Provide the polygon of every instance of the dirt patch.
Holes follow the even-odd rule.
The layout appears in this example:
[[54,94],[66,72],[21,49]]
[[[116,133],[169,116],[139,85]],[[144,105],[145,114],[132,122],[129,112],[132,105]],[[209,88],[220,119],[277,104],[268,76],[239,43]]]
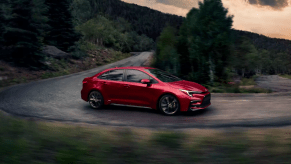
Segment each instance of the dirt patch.
[[251,85],[247,86],[239,86],[239,88],[250,89],[250,88],[254,88],[256,86],[254,85]]
[[146,61],[147,62],[143,63],[143,66],[148,67],[150,67],[154,59],[154,55],[150,55]]

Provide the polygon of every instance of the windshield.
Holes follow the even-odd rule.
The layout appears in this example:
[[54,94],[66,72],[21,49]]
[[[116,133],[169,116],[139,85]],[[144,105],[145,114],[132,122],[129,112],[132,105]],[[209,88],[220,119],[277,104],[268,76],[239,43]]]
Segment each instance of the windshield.
[[144,70],[148,72],[163,82],[171,82],[179,81],[183,80],[166,72],[158,69],[146,69]]

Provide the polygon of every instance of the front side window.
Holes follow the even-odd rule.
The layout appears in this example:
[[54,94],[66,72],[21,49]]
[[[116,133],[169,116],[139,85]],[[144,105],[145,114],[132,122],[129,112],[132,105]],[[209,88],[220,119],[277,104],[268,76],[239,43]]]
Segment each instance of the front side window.
[[157,69],[146,69],[144,70],[148,72],[163,82],[171,82],[179,81],[183,80],[179,78],[164,71]]
[[123,79],[123,74],[124,70],[120,69],[116,69],[118,70],[112,70],[108,73],[107,78],[107,80],[120,81],[124,80]]
[[150,79],[150,76],[147,74],[141,71],[136,70],[132,70],[128,69],[130,70],[125,70],[127,71],[126,78],[128,82],[136,82],[140,83],[142,79]]

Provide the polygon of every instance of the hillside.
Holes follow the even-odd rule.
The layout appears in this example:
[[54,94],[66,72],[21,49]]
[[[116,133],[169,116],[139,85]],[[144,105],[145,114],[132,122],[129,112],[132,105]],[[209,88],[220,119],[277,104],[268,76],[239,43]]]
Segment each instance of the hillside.
[[147,7],[139,6],[135,4],[131,4],[123,2],[119,0],[88,0],[92,9],[91,11],[93,16],[100,14],[109,16],[114,19],[121,17],[128,21],[132,26],[133,30],[137,32],[139,35],[144,34],[155,40],[160,34],[160,33],[167,23],[172,26],[178,28],[182,23],[185,18],[179,16],[163,13],[159,11],[154,10]]
[[[160,34],[163,29],[167,23],[177,29],[179,28],[185,18],[180,16],[163,13],[159,11],[154,10],[147,7],[139,6],[135,4],[131,4],[117,0],[94,0],[96,4],[95,13],[101,12],[101,13],[109,15],[113,18],[121,17],[128,21],[132,26],[134,31],[138,32],[138,34],[144,34],[155,40]],[[291,53],[291,41],[289,40],[272,38],[254,33],[245,31],[237,30],[233,30],[236,39],[243,36],[250,38],[252,42],[256,47],[258,49],[265,49],[272,52],[286,52]]]

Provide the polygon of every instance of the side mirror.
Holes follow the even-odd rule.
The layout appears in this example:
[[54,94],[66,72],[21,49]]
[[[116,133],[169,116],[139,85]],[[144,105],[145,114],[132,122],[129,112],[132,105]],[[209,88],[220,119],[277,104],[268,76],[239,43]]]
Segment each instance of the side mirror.
[[142,79],[141,82],[142,84],[146,84],[149,85],[151,83],[149,79]]

